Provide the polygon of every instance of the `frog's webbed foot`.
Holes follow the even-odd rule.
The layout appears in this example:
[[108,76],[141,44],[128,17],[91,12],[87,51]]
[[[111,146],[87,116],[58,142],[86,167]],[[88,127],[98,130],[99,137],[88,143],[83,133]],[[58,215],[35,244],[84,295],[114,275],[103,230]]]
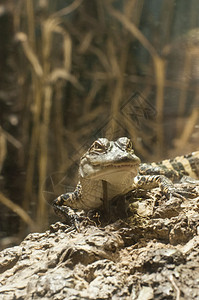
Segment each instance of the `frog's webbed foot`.
[[197,192],[195,188],[195,187],[190,186],[186,186],[182,188],[174,187],[169,187],[165,193],[165,194],[168,199],[172,197],[172,196],[177,197],[183,200],[185,200],[187,198],[193,198],[197,196]]

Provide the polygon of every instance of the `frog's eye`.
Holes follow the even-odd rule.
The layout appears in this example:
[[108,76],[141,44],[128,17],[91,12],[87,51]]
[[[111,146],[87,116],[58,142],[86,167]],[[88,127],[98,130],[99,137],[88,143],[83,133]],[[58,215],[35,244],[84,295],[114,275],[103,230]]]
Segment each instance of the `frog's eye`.
[[106,148],[104,144],[100,143],[99,141],[95,141],[90,148],[89,152],[92,153],[101,153],[106,152]]
[[126,146],[126,150],[130,152],[134,151],[133,150],[133,145],[131,141],[129,140]]
[[121,150],[133,153],[134,152],[131,140],[126,137],[122,137],[120,138],[115,142],[116,146],[120,148]]

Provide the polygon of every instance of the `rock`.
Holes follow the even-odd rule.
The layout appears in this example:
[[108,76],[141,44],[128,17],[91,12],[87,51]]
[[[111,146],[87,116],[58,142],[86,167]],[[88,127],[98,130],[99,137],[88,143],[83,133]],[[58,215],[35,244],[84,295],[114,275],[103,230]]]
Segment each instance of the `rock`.
[[[124,220],[119,220],[103,228],[82,224],[79,233],[60,222],[51,225],[48,231],[41,233],[30,233],[19,246],[3,250],[0,254],[0,299],[6,300],[13,299],[27,300],[32,299],[116,299],[134,300],[167,299],[199,299],[199,238],[197,229],[199,225],[198,198],[181,201],[175,198],[167,200],[158,196],[159,191],[155,188],[150,194],[144,205],[137,205],[138,209],[128,218]],[[150,200],[157,196],[155,201]]]
[[139,295],[137,299],[138,300],[149,300],[154,299],[154,295],[153,290],[151,287],[143,287],[140,291]]

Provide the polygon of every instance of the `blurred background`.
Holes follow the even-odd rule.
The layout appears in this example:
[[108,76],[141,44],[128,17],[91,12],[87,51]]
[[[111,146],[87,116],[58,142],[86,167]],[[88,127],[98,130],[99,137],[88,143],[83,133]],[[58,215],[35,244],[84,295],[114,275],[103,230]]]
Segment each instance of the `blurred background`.
[[195,0],[59,0],[5,0],[0,3],[0,249],[17,244],[30,232],[46,230],[52,222],[58,220],[49,204],[57,195],[74,189],[77,181],[78,160],[96,138],[103,137],[114,139],[125,135],[132,139],[136,154],[144,161],[156,161],[199,150],[199,20],[199,1]]

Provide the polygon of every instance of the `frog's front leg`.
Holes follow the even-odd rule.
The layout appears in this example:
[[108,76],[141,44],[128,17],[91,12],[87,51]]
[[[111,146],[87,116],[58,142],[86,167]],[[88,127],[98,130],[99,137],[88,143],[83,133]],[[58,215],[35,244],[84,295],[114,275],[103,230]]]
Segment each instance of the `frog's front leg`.
[[56,204],[56,200],[58,199],[55,199],[52,204],[52,208],[53,207],[56,214],[66,222],[66,224],[75,228],[78,232],[80,231],[79,226],[81,219],[81,217],[71,208],[67,206],[60,206]]
[[51,204],[54,209],[55,213],[60,217],[68,224],[71,226],[74,226],[79,232],[79,224],[82,219],[74,210],[79,208],[78,205],[80,201],[79,200],[81,197],[81,188],[80,184],[78,184],[74,192],[63,194],[56,198]]
[[134,178],[134,182],[133,187],[134,188],[151,189],[159,186],[161,190],[165,195],[168,199],[172,196],[174,196],[180,198],[184,200],[187,197],[191,197],[195,196],[194,189],[190,188],[186,190],[184,189],[176,188],[170,179],[169,179],[163,175],[139,175]]
[[79,181],[74,191],[73,192],[69,192],[64,194],[62,194],[53,201],[53,205],[62,206],[69,206],[70,208],[77,209],[82,209],[82,200],[81,202],[82,194],[82,188],[80,183]]

